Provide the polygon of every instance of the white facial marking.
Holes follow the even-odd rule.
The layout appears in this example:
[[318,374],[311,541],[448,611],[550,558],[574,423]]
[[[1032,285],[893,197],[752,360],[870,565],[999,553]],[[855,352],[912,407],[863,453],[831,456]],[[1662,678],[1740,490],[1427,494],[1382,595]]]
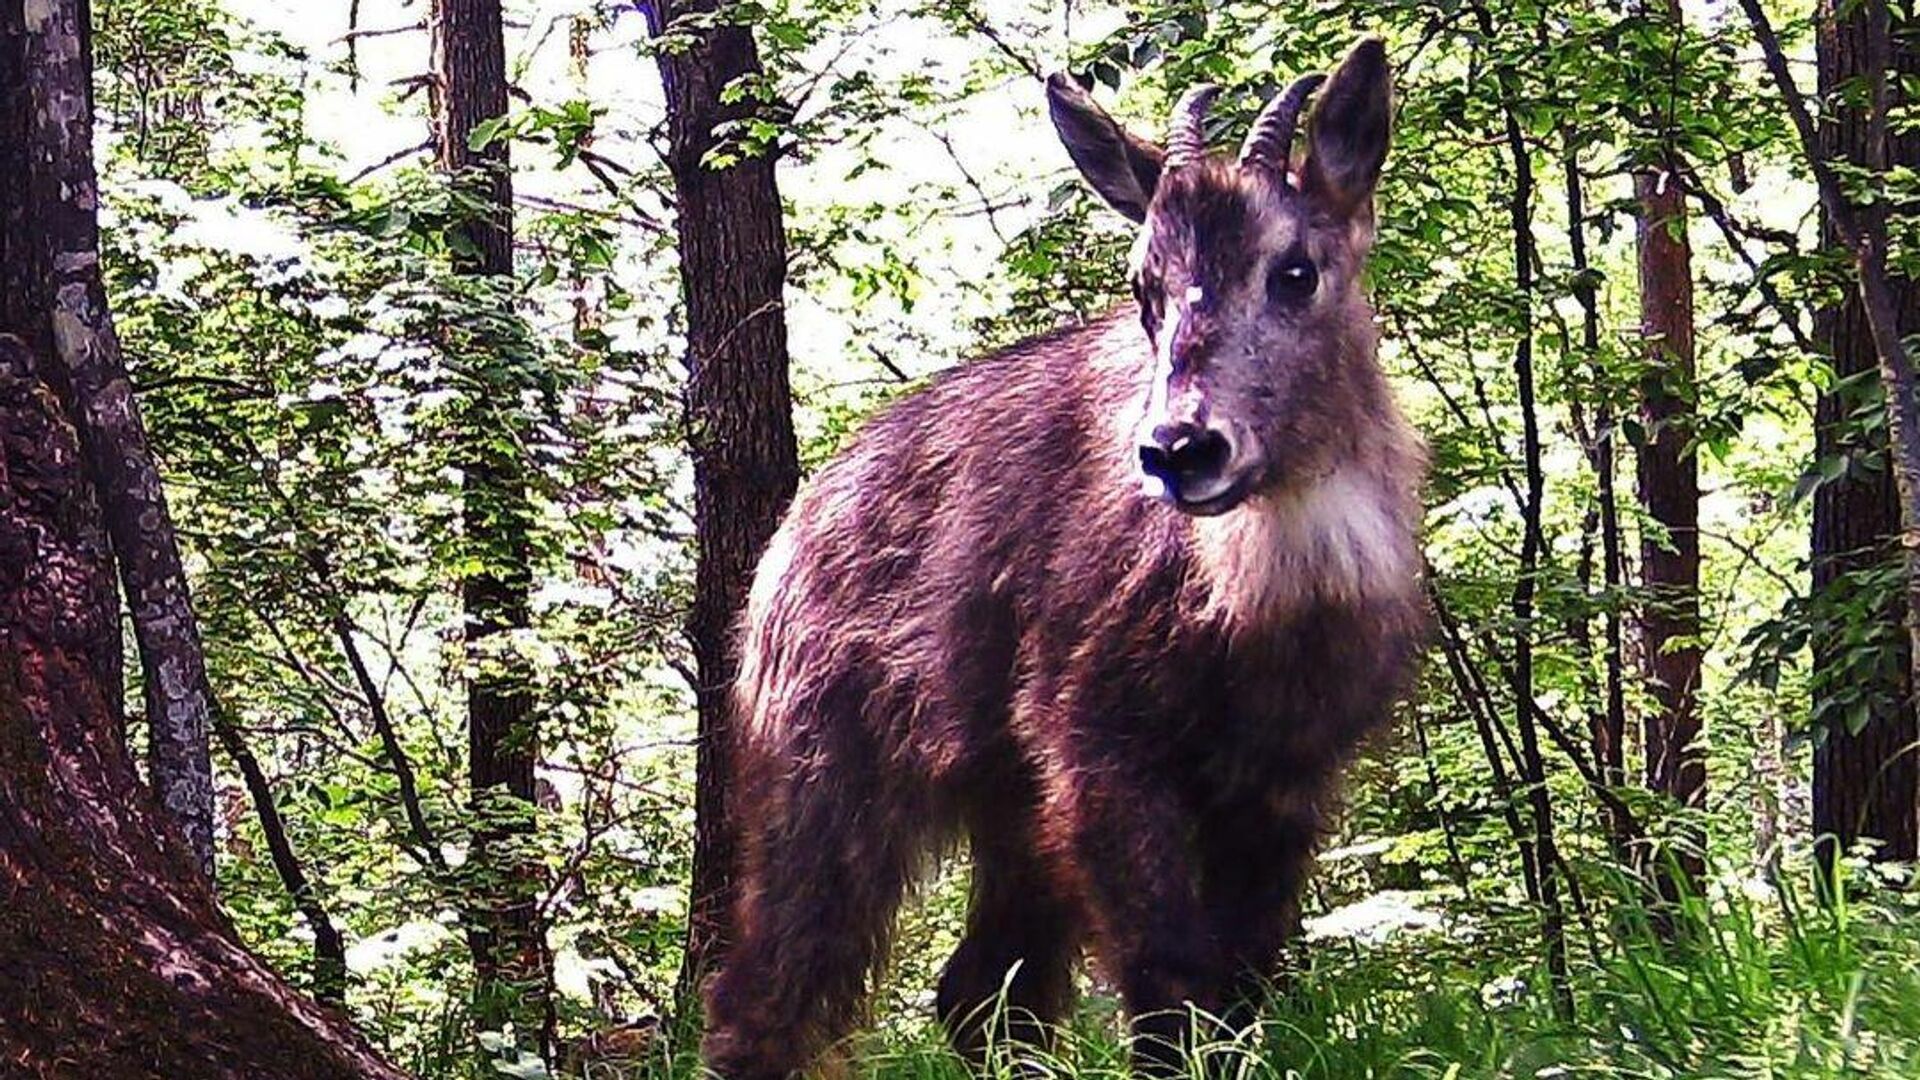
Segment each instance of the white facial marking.
[[1151,235],[1148,229],[1140,229],[1129,251],[1127,262],[1130,276],[1136,276],[1140,273],[1144,266],[1145,259],[1150,248]]
[[1156,361],[1152,370],[1146,409],[1140,423],[1139,436],[1141,443],[1150,440],[1158,419],[1167,413],[1169,386],[1173,371],[1173,343],[1181,326],[1184,309],[1179,305],[1171,305],[1167,314],[1167,320],[1161,328],[1156,350]]

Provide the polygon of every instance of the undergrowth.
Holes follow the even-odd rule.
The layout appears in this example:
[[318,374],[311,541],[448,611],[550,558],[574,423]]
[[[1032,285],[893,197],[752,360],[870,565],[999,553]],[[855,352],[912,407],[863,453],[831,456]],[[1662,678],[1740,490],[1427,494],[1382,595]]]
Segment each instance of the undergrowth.
[[[1570,932],[1572,1020],[1560,1018],[1539,955],[1540,928],[1525,908],[1451,916],[1437,929],[1374,941],[1321,941],[1273,994],[1258,1029],[1201,1046],[1191,1071],[1233,1080],[1463,1080],[1470,1078],[1695,1078],[1699,1080],[1838,1077],[1920,1078],[1920,903],[1913,892],[1855,865],[1835,901],[1815,900],[1810,872],[1776,875],[1772,880],[1719,878],[1704,896],[1652,911],[1615,876],[1597,875]],[[1049,1049],[997,1046],[986,1073],[991,1080],[1116,1080],[1129,1074],[1122,1017],[1110,994],[1094,989]],[[850,1040],[826,1072],[866,1080],[964,1080],[973,1074],[948,1051],[932,1021],[895,1017]],[[676,1051],[638,1069],[588,1069],[597,1078],[644,1076],[680,1080],[700,1075],[692,1038],[681,1037]]]

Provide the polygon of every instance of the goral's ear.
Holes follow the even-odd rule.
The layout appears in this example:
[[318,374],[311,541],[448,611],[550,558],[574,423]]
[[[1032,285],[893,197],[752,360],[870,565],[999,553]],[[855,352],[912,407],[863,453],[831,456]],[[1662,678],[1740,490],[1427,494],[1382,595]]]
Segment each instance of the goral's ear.
[[1046,81],[1050,117],[1067,151],[1083,176],[1107,203],[1136,223],[1144,219],[1161,173],[1164,153],[1160,147],[1125,130],[1065,73],[1057,73]]
[[1324,200],[1338,213],[1353,214],[1369,207],[1389,148],[1392,105],[1392,78],[1382,40],[1370,36],[1357,43],[1319,92],[1309,122],[1307,158],[1305,164],[1305,191]]

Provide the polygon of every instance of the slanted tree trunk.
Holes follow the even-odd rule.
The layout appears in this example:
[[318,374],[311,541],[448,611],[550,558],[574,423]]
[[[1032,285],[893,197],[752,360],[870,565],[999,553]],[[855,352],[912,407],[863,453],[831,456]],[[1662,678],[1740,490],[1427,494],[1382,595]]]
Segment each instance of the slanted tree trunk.
[[[1638,456],[1637,473],[1642,503],[1657,528],[1644,534],[1641,549],[1643,580],[1648,595],[1642,626],[1645,663],[1653,701],[1643,723],[1646,785],[1689,810],[1705,806],[1706,765],[1697,697],[1701,671],[1699,584],[1699,487],[1697,461],[1688,444],[1693,437],[1695,370],[1693,283],[1686,225],[1686,194],[1673,133],[1664,127],[1669,111],[1656,101],[1648,103],[1650,162],[1635,172],[1641,331],[1647,352],[1642,391],[1642,421],[1647,436]],[[1683,33],[1679,0],[1664,0],[1661,7],[1670,35]],[[1696,880],[1702,872],[1697,850],[1687,850],[1678,860],[1681,871]],[[1683,846],[1698,850],[1702,838],[1692,835]]]
[[0,113],[7,114],[4,201],[9,236],[4,254],[5,296],[0,301],[6,324],[57,365],[47,372],[77,428],[113,547],[141,660],[151,776],[169,822],[185,839],[203,876],[212,874],[213,791],[208,739],[212,698],[199,634],[165,497],[106,303],[99,264],[93,160],[89,6],[84,0],[8,1],[0,6],[0,33],[8,38],[0,73]]
[[[529,627],[533,518],[519,416],[527,371],[509,342],[454,329],[447,344],[475,386],[461,454],[465,540],[476,568],[461,582],[466,641],[476,669],[468,687],[469,770],[476,825],[469,880],[473,909],[469,931],[476,968],[475,1002],[478,1024],[490,1030],[511,1022],[522,1045],[548,1055],[553,1033],[550,965],[539,910],[541,872],[531,849],[539,741],[527,679],[511,651],[510,636]],[[434,0],[432,19],[437,102],[436,133],[441,168],[478,209],[456,229],[455,270],[464,275],[493,282],[500,303],[511,303],[513,263],[512,182],[508,138],[496,137],[475,148],[476,131],[508,114],[504,35],[500,0]]]
[[694,600],[687,627],[695,658],[698,723],[695,860],[682,991],[690,989],[724,946],[732,897],[733,863],[726,771],[732,727],[729,692],[737,668],[731,632],[758,558],[797,487],[799,468],[792,424],[784,298],[788,254],[773,152],[746,153],[720,168],[705,160],[716,144],[715,127],[768,108],[751,93],[723,103],[727,86],[763,75],[750,27],[712,16],[727,6],[724,0],[655,0],[642,6],[659,46],[656,53],[668,107],[668,163],[677,194],[677,233],[687,330],[686,438],[694,461],[697,561]]
[[398,1078],[341,1018],[292,990],[237,941],[183,843],[163,821],[159,804],[137,777],[122,737],[118,701],[117,604],[107,542],[73,429],[40,373],[52,367],[15,337],[0,334],[0,897],[0,1031],[6,1032],[1,1071],[10,1077],[217,1078]]
[[284,819],[264,769],[240,733],[231,723],[216,716],[212,723],[225,751],[241,774],[262,829],[273,866],[294,905],[306,921],[315,939],[311,978],[312,992],[321,1000],[336,1003],[344,1002],[347,980],[345,940],[295,852]]
[[[1814,750],[1813,827],[1828,862],[1835,847],[1843,851],[1865,836],[1880,840],[1879,857],[1910,861],[1920,856],[1920,774],[1914,745],[1920,736],[1908,678],[1908,641],[1896,630],[1907,614],[1897,591],[1867,617],[1889,628],[1882,646],[1898,654],[1889,662],[1862,665],[1846,654],[1859,645],[1834,632],[1814,642],[1816,713],[1827,721]],[[1816,456],[1848,459],[1846,472],[1816,489],[1811,544],[1815,593],[1839,599],[1835,587],[1849,575],[1899,559],[1900,506],[1884,429],[1858,424],[1858,415],[1871,399],[1861,393],[1862,383],[1877,384],[1877,358],[1860,296],[1851,290],[1840,305],[1818,312],[1814,333],[1830,354],[1839,388],[1819,397],[1816,416]],[[1856,97],[1833,96],[1866,73],[1870,27],[1865,9],[1828,0],[1819,12],[1817,46],[1819,91],[1835,107],[1822,113],[1821,152],[1833,160],[1865,165],[1881,154],[1894,165],[1920,166],[1920,135],[1890,132],[1882,149],[1868,148],[1872,118]],[[1898,333],[1920,331],[1920,288],[1904,277],[1889,281]],[[1897,73],[1920,77],[1920,52],[1895,34],[1892,58]],[[1830,215],[1822,213],[1822,241],[1830,247],[1843,245]],[[1848,703],[1865,698],[1864,726],[1851,731]]]

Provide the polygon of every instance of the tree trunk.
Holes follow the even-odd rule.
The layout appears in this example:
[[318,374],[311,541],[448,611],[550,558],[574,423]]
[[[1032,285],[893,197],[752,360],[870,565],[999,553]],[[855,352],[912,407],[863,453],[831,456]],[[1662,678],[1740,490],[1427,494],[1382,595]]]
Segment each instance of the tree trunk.
[[78,429],[123,585],[141,660],[149,744],[150,777],[170,821],[186,841],[203,875],[212,875],[213,789],[208,740],[212,699],[199,634],[165,497],[107,306],[98,259],[97,194],[93,166],[89,5],[83,0],[0,3],[0,31],[8,40],[0,65],[0,111],[8,114],[5,211],[5,324],[56,364],[47,374]]
[[[476,384],[462,451],[464,539],[477,567],[461,582],[466,641],[475,672],[468,686],[469,774],[476,824],[470,863],[470,937],[476,968],[475,1019],[484,1030],[511,1023],[521,1045],[549,1055],[553,1024],[550,963],[538,906],[542,872],[531,850],[539,743],[527,679],[511,649],[511,636],[529,627],[533,517],[518,417],[528,372],[509,341],[452,328],[448,345]],[[505,287],[473,295],[511,304],[513,264],[512,181],[508,140],[503,134],[474,147],[480,125],[505,118],[509,104],[500,0],[435,0],[432,17],[439,159],[451,182],[479,208],[453,236],[455,271]]]
[[[1590,712],[1590,739],[1595,763],[1607,787],[1618,789],[1626,783],[1625,758],[1626,720],[1623,625],[1620,606],[1623,559],[1616,487],[1617,471],[1615,405],[1604,389],[1596,408],[1589,458],[1597,484],[1597,520],[1601,542],[1602,579],[1607,600],[1604,621],[1604,703]],[[1606,375],[1600,357],[1601,338],[1596,273],[1587,255],[1585,196],[1576,143],[1568,137],[1563,161],[1568,234],[1576,298],[1582,309],[1581,349],[1598,385],[1605,386]],[[1609,826],[1615,854],[1626,858],[1630,830],[1620,814],[1609,812]]]
[[[1533,819],[1533,843],[1543,917],[1543,937],[1556,1017],[1565,1023],[1573,1020],[1574,1006],[1567,968],[1565,921],[1559,897],[1559,862],[1551,802],[1535,724],[1534,665],[1535,602],[1540,561],[1545,549],[1542,522],[1545,492],[1542,449],[1535,389],[1533,319],[1535,245],[1531,222],[1534,181],[1531,158],[1516,117],[1510,109],[1504,111],[1504,128],[1514,171],[1509,205],[1515,277],[1522,312],[1515,349],[1514,368],[1523,428],[1523,460],[1526,480],[1521,554],[1510,605],[1515,630],[1511,687],[1521,751],[1520,764]],[[1503,78],[1502,91],[1511,89]]]
[[[302,998],[241,946],[212,901],[204,856],[177,825],[184,785],[172,775],[173,808],[165,807],[138,778],[124,740],[120,625],[107,526],[92,476],[124,528],[112,531],[141,643],[157,727],[193,713],[167,710],[197,698],[200,724],[211,701],[172,531],[120,361],[98,269],[86,3],[0,1],[0,173],[15,181],[0,190],[0,897],[0,1019],[7,1076],[398,1078],[341,1018]],[[193,744],[190,722],[168,728],[181,744]],[[178,758],[154,774],[166,784]],[[80,434],[68,420],[87,414]]]
[[[1909,645],[1894,631],[1906,614],[1897,592],[1868,617],[1890,629],[1883,646],[1898,653],[1895,662],[1874,664],[1868,671],[1849,661],[1847,634],[1834,632],[1814,642],[1815,715],[1826,722],[1814,749],[1813,828],[1823,847],[1822,864],[1863,837],[1880,840],[1879,857],[1906,861],[1920,855],[1920,773],[1913,748],[1920,735],[1907,676]],[[1846,472],[1816,489],[1811,544],[1815,594],[1839,599],[1832,590],[1848,575],[1899,559],[1900,506],[1884,431],[1857,424],[1857,414],[1870,401],[1859,384],[1877,382],[1877,357],[1860,297],[1849,291],[1841,304],[1817,314],[1815,335],[1830,354],[1839,389],[1820,396],[1816,416],[1816,457],[1848,459]],[[1819,90],[1825,98],[1866,73],[1870,27],[1865,10],[1828,1],[1820,8],[1817,43]],[[1877,157],[1868,146],[1872,117],[1859,104],[1831,97],[1836,103],[1820,130],[1822,154],[1864,166]],[[1909,279],[1890,280],[1898,331],[1903,335],[1920,329],[1920,292]],[[1898,132],[1889,136],[1884,155],[1891,164],[1920,165],[1920,135]],[[1909,77],[1920,75],[1920,52],[1895,40],[1894,69]],[[1864,727],[1850,731],[1845,702],[1864,694],[1867,704]],[[1829,246],[1844,246],[1830,215],[1822,214],[1822,241]]]
[[[1654,164],[1636,171],[1637,251],[1642,335],[1647,353],[1647,373],[1643,380],[1642,421],[1647,436],[1637,458],[1641,502],[1658,529],[1644,535],[1641,547],[1643,580],[1648,597],[1642,623],[1645,661],[1653,702],[1644,722],[1645,777],[1649,789],[1667,795],[1687,811],[1705,806],[1706,765],[1697,698],[1701,670],[1699,586],[1699,490],[1697,460],[1688,445],[1694,430],[1695,347],[1691,256],[1686,227],[1686,192],[1671,133],[1657,127],[1648,132]],[[1682,872],[1697,880],[1701,873],[1702,838],[1687,829],[1677,861]],[[1679,0],[1667,0],[1664,9],[1670,34],[1683,33]]]
[[[1899,501],[1906,574],[1905,594],[1910,665],[1920,665],[1920,375],[1900,335],[1899,302],[1887,274],[1888,224],[1884,202],[1863,206],[1850,202],[1830,155],[1825,152],[1807,103],[1796,85],[1786,55],[1759,0],[1740,0],[1775,84],[1782,98],[1818,187],[1822,208],[1833,231],[1851,255],[1858,277],[1858,291],[1882,384],[1892,466]],[[1887,167],[1890,90],[1888,75],[1894,60],[1890,13],[1883,0],[1870,0],[1862,6],[1861,70],[1868,92],[1867,136],[1862,143],[1867,168],[1879,172]],[[1914,667],[1909,667],[1909,686],[1920,684]]]
[[655,0],[643,7],[655,38],[671,37],[686,47],[662,47],[656,53],[667,102],[670,170],[676,187],[678,241],[687,329],[686,436],[694,463],[697,561],[694,599],[688,625],[696,665],[698,722],[695,859],[682,990],[689,990],[723,950],[732,900],[733,846],[728,817],[727,761],[732,725],[729,691],[737,668],[731,631],[758,559],[798,484],[799,468],[792,424],[784,293],[788,257],[773,152],[745,153],[721,168],[704,160],[716,144],[715,127],[767,108],[751,94],[723,103],[722,91],[738,80],[755,80],[763,73],[749,26],[707,18],[726,5],[720,0]]
[[30,1077],[399,1078],[401,1073],[379,1060],[344,1020],[296,993],[238,943],[182,841],[164,825],[154,794],[138,780],[121,736],[115,644],[118,615],[107,543],[72,428],[38,372],[47,369],[18,338],[0,335],[0,897],[0,1030],[6,1033],[5,1075]]

